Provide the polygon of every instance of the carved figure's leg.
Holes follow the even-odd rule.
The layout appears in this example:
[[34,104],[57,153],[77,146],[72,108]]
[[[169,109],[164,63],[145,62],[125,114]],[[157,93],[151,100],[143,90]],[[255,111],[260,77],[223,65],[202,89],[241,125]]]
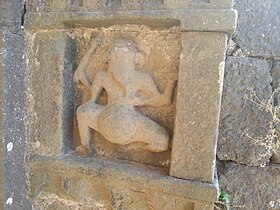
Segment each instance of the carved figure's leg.
[[136,134],[134,138],[134,141],[140,141],[146,143],[146,145],[142,148],[148,150],[149,150],[153,152],[160,152],[167,151],[169,148],[169,136],[166,130],[160,125],[154,121],[145,116],[141,116],[138,120],[138,124]]
[[83,152],[87,154],[89,156],[93,155],[94,151],[94,150],[91,143],[92,139],[91,134],[91,128],[95,129],[97,122],[97,117],[100,112],[100,110],[101,106],[96,104],[95,103],[90,101],[78,107],[77,112],[77,118],[79,131],[82,145],[84,151]]

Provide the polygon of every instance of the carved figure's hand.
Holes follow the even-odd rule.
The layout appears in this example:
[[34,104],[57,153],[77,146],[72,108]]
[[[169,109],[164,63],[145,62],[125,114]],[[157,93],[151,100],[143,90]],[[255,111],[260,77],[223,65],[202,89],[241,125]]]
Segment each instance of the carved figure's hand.
[[103,40],[101,35],[98,35],[92,38],[91,39],[89,45],[90,46],[89,51],[92,53],[94,53],[97,47],[101,44]]
[[87,77],[86,72],[89,62],[91,59],[96,49],[101,43],[102,41],[102,37],[99,35],[96,36],[90,40],[89,47],[86,51],[86,52],[82,58],[82,59],[74,75],[74,81],[77,82],[81,82],[85,87],[89,89],[91,85],[90,82]]

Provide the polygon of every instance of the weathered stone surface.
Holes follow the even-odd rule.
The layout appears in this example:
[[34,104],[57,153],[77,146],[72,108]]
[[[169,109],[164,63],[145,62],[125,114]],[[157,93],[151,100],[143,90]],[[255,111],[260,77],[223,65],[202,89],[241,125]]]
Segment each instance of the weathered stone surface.
[[246,55],[251,56],[270,58],[276,56],[280,57],[280,40],[279,36],[280,32],[280,23],[279,19],[280,1],[278,0],[235,0],[234,8],[238,11],[238,21],[236,35],[236,41]]
[[0,209],[9,209],[13,210],[22,209],[30,209],[31,207],[27,198],[26,193],[25,167],[24,162],[26,134],[26,124],[25,93],[26,87],[24,82],[25,80],[25,45],[23,35],[20,33],[23,10],[23,0],[16,1],[0,0],[0,76],[1,80],[0,88],[1,92],[0,105],[1,110],[0,117],[0,123],[1,127],[0,132],[0,148],[1,146],[0,153]]
[[0,3],[0,12],[1,10],[0,17],[0,28],[3,30],[8,30],[14,32],[20,32],[21,30],[22,19],[24,12],[24,0],[13,1],[5,0],[1,0]]
[[[164,93],[167,81],[177,81],[181,48],[181,35],[179,27],[167,30],[154,30],[142,25],[126,25],[124,26],[113,26],[108,28],[98,29],[76,29],[72,31],[71,36],[75,41],[77,48],[77,65],[81,60],[90,44],[90,37],[95,37],[97,33],[103,39],[102,43],[97,47],[89,62],[88,67],[82,75],[75,71],[76,79],[83,75],[87,75],[88,80],[92,83],[97,71],[108,74],[108,55],[111,50],[111,46],[121,37],[131,41],[137,46],[137,53],[136,60],[138,69],[143,69],[143,73],[152,75],[154,81],[160,93]],[[167,151],[156,153],[141,149],[141,143],[130,144],[126,145],[114,144],[117,142],[111,142],[95,130],[91,129],[91,143],[96,153],[97,154],[115,159],[129,160],[150,165],[169,167],[170,161],[171,148],[169,147]],[[136,109],[163,127],[168,133],[171,140],[173,135],[174,125],[176,110],[176,88],[174,88],[172,100],[171,104],[159,107],[151,106],[144,106],[139,104]],[[75,111],[82,104],[86,103],[90,100],[91,96],[90,90],[76,80],[75,85]],[[80,136],[75,116],[75,121],[73,147],[78,151],[82,151]],[[107,91],[102,90],[101,99],[96,101],[103,106],[108,103],[108,96]],[[138,93],[143,95],[147,88]],[[125,139],[117,139],[114,141],[122,141]],[[113,85],[107,85],[107,89]],[[113,95],[111,90],[110,95]],[[86,115],[85,119],[89,118]],[[148,139],[151,139],[149,135]]]
[[39,157],[29,162],[30,170],[30,174],[29,178],[31,190],[30,196],[35,200],[43,193],[53,194],[64,200],[70,200],[75,202],[92,203],[97,203],[105,205],[112,205],[117,208],[120,205],[130,205],[138,200],[144,203],[143,205],[152,205],[158,210],[164,206],[170,206],[166,209],[187,208],[192,207],[194,202],[206,206],[211,206],[216,199],[217,194],[216,187],[210,184],[179,179],[174,178],[167,175],[166,171],[160,169],[139,164],[132,164],[127,162],[117,161],[111,161],[104,159],[94,157],[89,159],[73,157],[68,156],[62,159],[50,159]]
[[31,32],[28,36],[29,56],[28,87],[28,107],[29,121],[28,138],[31,140],[28,142],[31,153],[45,155],[58,155],[65,151],[70,143],[72,138],[71,133],[74,112],[72,104],[73,104],[73,84],[72,80],[73,74],[73,63],[75,60],[72,54],[76,52],[71,43],[64,32],[50,31],[52,32]]
[[[3,131],[4,130],[0,129],[0,140],[1,138],[0,145],[0,208],[3,209],[4,209],[4,168],[4,152],[3,135]],[[3,33],[4,32],[0,31],[0,72],[0,78],[2,78],[3,78],[3,53],[2,53],[4,49],[3,46]],[[1,110],[3,106],[3,80],[1,79],[0,84],[0,94],[1,92],[0,104]],[[2,129],[3,125],[3,113],[4,112],[0,111],[0,126]],[[1,1],[0,1],[1,4],[3,2]],[[1,12],[1,7],[0,10]]]
[[211,2],[208,0],[82,0],[74,0],[70,1],[66,0],[57,1],[55,0],[43,1],[33,0],[29,0],[27,6],[28,4],[28,10],[33,13],[36,12],[48,12],[52,11],[59,12],[84,11],[88,12],[101,11],[107,10],[113,13],[119,10],[154,10],[183,9],[181,8],[187,9],[196,8],[194,9],[208,8],[223,9],[231,7],[231,0],[212,0]]
[[186,33],[182,35],[182,49],[179,76],[175,126],[172,150],[170,174],[173,176],[186,179],[212,182],[214,177],[215,157],[217,133],[223,80],[223,76],[226,42],[227,38],[225,34],[209,33]]
[[26,133],[26,83],[25,85],[26,78],[25,45],[24,37],[20,34],[15,34],[4,30],[2,39],[3,43],[2,59],[3,77],[1,78],[3,82],[2,108],[3,116],[3,151],[4,155],[3,159],[4,163],[4,195],[5,209],[22,209],[30,207],[27,199],[26,192],[25,167],[24,161],[25,155]]
[[[276,61],[273,63],[273,67],[271,71],[272,77],[272,87],[274,91],[277,91],[275,97],[275,104],[276,106],[280,106],[280,61]],[[275,89],[279,89],[278,91]]]
[[176,9],[185,8],[213,8],[217,9],[224,8],[230,8],[232,4],[231,0],[211,0],[213,1],[205,0],[163,0],[165,6],[166,6],[173,9],[176,8]]
[[232,209],[269,210],[280,209],[280,167],[277,165],[271,165],[264,168],[252,167],[245,166],[232,163],[227,163],[224,165],[218,165],[219,183],[222,189],[230,195],[230,202],[235,206],[243,206],[240,208],[230,208]]
[[[213,178],[213,170],[218,110],[220,97],[221,77],[217,71],[223,67],[221,63],[224,53],[224,44],[227,37],[220,32],[232,32],[235,24],[235,14],[230,8],[230,0],[120,0],[60,0],[50,0],[10,1],[6,0],[4,5],[10,5],[14,9],[7,12],[9,27],[19,29],[22,22],[23,9],[22,4],[27,1],[28,21],[28,30],[24,35],[28,40],[28,58],[23,52],[25,48],[23,35],[8,33],[5,38],[8,53],[5,65],[5,90],[3,95],[6,109],[3,126],[5,133],[3,150],[5,154],[5,199],[9,197],[6,209],[31,209],[25,194],[25,173],[23,165],[25,155],[25,140],[27,136],[29,153],[28,158],[32,155],[37,154],[44,156],[61,156],[57,158],[51,158],[46,161],[38,160],[30,164],[31,169],[28,174],[30,182],[30,191],[34,209],[173,209],[200,210],[211,209],[217,197],[217,187],[209,183],[183,180],[168,176],[165,168],[150,168],[146,166],[136,165],[132,166],[125,161],[119,162],[103,161],[95,157],[90,160],[85,158],[63,159],[71,144],[74,118],[73,73],[78,51],[75,45],[76,41],[66,35],[73,35],[74,30],[67,27],[105,27],[118,24],[142,24],[157,28],[168,28],[181,25],[182,31],[215,31],[221,34],[200,35],[194,34],[185,37],[198,41],[202,41],[199,46],[209,48],[211,57],[216,57],[214,76],[210,73],[212,65],[206,75],[214,79],[214,86],[209,80],[203,84],[208,85],[218,94],[208,100],[215,110],[206,110],[214,115],[215,122],[210,120],[208,115],[203,119],[211,121],[211,141],[202,146],[202,153],[206,153],[206,160],[200,159],[200,154],[196,153],[195,159],[200,161],[197,166],[206,176],[198,180],[211,182]],[[159,43],[157,47],[166,50],[164,58],[161,63],[164,70],[166,60],[177,60],[179,54],[171,53],[166,46],[162,47]],[[157,158],[156,163],[164,166],[169,166],[169,160]],[[199,50],[199,56],[207,56],[206,50]],[[11,142],[14,147],[11,151],[5,150]],[[149,160],[153,156],[147,156],[143,154],[136,154]],[[161,82],[156,81],[158,89],[163,90]],[[202,62],[203,58],[200,62],[205,69],[209,65]],[[167,127],[173,131],[173,121]],[[154,56],[153,60],[160,60],[161,56]],[[151,36],[142,38],[143,42],[148,40]],[[28,62],[28,71],[26,72],[25,60]],[[165,39],[155,39],[163,44]],[[137,31],[133,31],[129,36],[133,37]],[[197,76],[200,72],[189,71]],[[203,140],[198,139],[198,143],[204,144]],[[209,107],[208,102],[201,107]],[[151,51],[157,48],[150,45]],[[179,50],[177,39],[175,47]],[[115,31],[120,37],[122,32]],[[198,63],[194,69],[198,71]],[[164,118],[159,114],[156,118]],[[200,164],[207,165],[204,169]],[[210,90],[203,88],[199,91]],[[197,171],[194,180],[198,177]],[[175,108],[169,112],[174,113]],[[193,149],[198,147],[195,143]],[[177,69],[176,64],[172,68]],[[155,110],[152,114],[157,115]]]
[[268,131],[268,126],[271,121],[271,116],[267,113],[261,110],[252,102],[245,98],[245,96],[248,92],[248,88],[252,88],[258,97],[263,101],[268,100],[272,94],[270,70],[269,64],[265,61],[252,58],[241,58],[228,56],[226,63],[224,85],[221,114],[220,130],[217,155],[220,160],[229,160],[244,164],[255,166],[267,163],[271,155],[271,151],[263,145],[256,143],[243,134],[247,134],[252,137],[255,138],[266,135]]
[[[168,106],[172,105],[172,97],[177,78],[168,78],[163,93],[159,91],[152,74],[148,73],[142,69],[137,68],[136,59],[138,51],[137,46],[131,39],[116,39],[109,50],[108,63],[108,68],[105,70],[97,70],[90,83],[86,78],[89,62],[92,58],[95,51],[99,44],[97,42],[105,44],[103,38],[99,36],[92,39],[74,75],[76,82],[80,82],[87,91],[91,92],[91,99],[77,108],[77,117],[79,130],[82,146],[87,154],[93,153],[93,149],[91,143],[92,139],[91,132],[92,129],[101,134],[109,142],[120,145],[132,145],[137,143],[139,147],[134,150],[147,150],[153,152],[164,152],[168,150],[170,146],[170,137],[164,127],[160,124],[154,121],[135,108],[149,106],[156,108]],[[102,95],[103,88],[107,95],[107,103],[102,104],[99,99]],[[94,69],[88,72],[94,72]],[[125,94],[122,93],[125,89]]]
[[199,9],[181,10],[169,9],[164,10],[160,9],[154,10],[127,10],[123,9],[115,10],[105,9],[93,12],[85,12],[87,7],[79,9],[79,12],[44,12],[40,13],[36,12],[35,13],[29,12],[26,15],[26,28],[31,29],[65,29],[70,26],[75,27],[85,27],[89,28],[108,27],[115,25],[136,24],[149,26],[153,28],[168,28],[180,25],[182,30],[187,31],[202,31],[225,32],[230,34],[234,31],[236,23],[236,14],[234,10],[228,9],[217,9],[213,10],[209,9]]
[[[273,67],[271,72],[272,76],[272,86],[274,92],[275,90],[275,106],[280,107],[280,63],[279,61],[275,61],[273,64]],[[280,147],[277,147],[276,150],[272,156],[271,161],[274,163],[279,163],[280,165]],[[280,124],[279,122],[276,126],[277,131],[280,133]],[[280,146],[280,135],[277,139],[276,145],[278,143]],[[278,120],[280,117],[280,116],[278,116]]]

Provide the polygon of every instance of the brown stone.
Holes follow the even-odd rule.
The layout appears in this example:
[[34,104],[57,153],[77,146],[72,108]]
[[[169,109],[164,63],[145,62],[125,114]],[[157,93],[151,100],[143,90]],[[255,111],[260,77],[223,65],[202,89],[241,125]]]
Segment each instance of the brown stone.
[[90,28],[109,27],[115,25],[135,24],[142,25],[146,25],[152,28],[169,28],[175,26],[180,26],[183,31],[200,31],[223,32],[230,34],[233,32],[236,24],[236,14],[234,10],[228,9],[218,9],[214,10],[206,9],[197,9],[193,8],[189,10],[156,10],[152,11],[146,10],[123,10],[112,12],[103,12],[105,11],[82,13],[63,13],[55,12],[51,13],[47,12],[43,12],[39,14],[35,13],[26,14],[26,28],[31,29],[65,29],[69,27],[85,27]]
[[84,205],[90,204],[99,204],[110,209],[110,205],[114,209],[120,208],[127,209],[148,209],[152,207],[155,209],[193,210],[195,205],[200,210],[212,206],[217,196],[217,191],[216,187],[210,184],[179,179],[174,178],[167,175],[166,171],[162,171],[158,168],[137,164],[131,164],[120,161],[114,161],[98,158],[85,159],[69,156],[59,160],[52,158],[34,158],[29,162],[30,170],[30,175],[29,180],[31,184],[31,198],[38,203],[42,195],[49,197],[55,197],[68,202]]
[[193,180],[198,180],[208,182],[212,182],[214,177],[216,142],[222,89],[225,52],[227,38],[225,34],[211,33],[184,33],[182,36],[182,48],[179,76],[177,103],[177,110],[175,124],[174,136],[172,150],[170,174],[173,176]]
[[63,99],[62,101],[63,93],[63,73],[65,61],[65,57],[66,33],[53,31],[51,32],[32,32],[28,35],[29,55],[28,77],[29,87],[28,92],[29,128],[28,136],[29,140],[28,144],[31,152],[34,154],[49,155],[60,155],[63,149],[64,149],[63,138],[65,130],[63,128]]
[[[87,78],[91,82],[97,79],[96,75],[102,73],[106,78],[110,79],[110,71],[108,67],[109,55],[119,37],[134,44],[137,49],[136,58],[138,71],[135,71],[134,82],[124,86],[136,87],[136,82],[138,85],[147,80],[139,79],[139,74],[148,76],[150,83],[154,83],[156,88],[159,96],[163,96],[168,82],[172,83],[178,79],[179,58],[181,49],[181,35],[180,31],[177,27],[169,30],[152,30],[145,26],[129,25],[123,26],[113,26],[106,29],[74,29],[71,35],[75,41],[77,48],[77,64],[81,65],[82,59],[90,46],[90,37],[95,37],[97,33],[102,39],[102,43],[98,45],[94,53],[90,58],[87,68],[81,71],[81,68],[75,71],[75,96],[75,108],[78,118],[83,118],[86,124],[90,120],[95,121],[88,116],[94,116],[94,110],[90,88],[87,88],[81,81]],[[125,133],[129,134],[133,124],[138,120],[145,120],[151,126],[141,133],[138,125],[138,134],[132,132],[135,142],[126,143],[124,138],[120,138],[120,134],[113,142],[97,127],[94,129],[90,129],[90,142],[96,154],[119,159],[130,160],[151,165],[156,165],[169,167],[170,160],[171,148],[165,146],[164,152],[151,152],[143,142],[141,143],[141,134],[148,134],[148,130],[152,130],[159,129],[163,131],[161,137],[165,137],[167,132],[169,139],[169,147],[173,134],[175,117],[176,97],[176,88],[169,88],[170,90],[174,89],[171,104],[167,104],[161,103],[159,97],[155,98],[147,95],[148,88],[147,87],[140,91],[142,95],[146,94],[146,96],[141,98],[138,91],[136,98],[135,92],[130,96],[145,102],[144,97],[155,100],[153,104],[139,104],[130,108],[130,114],[125,115],[128,120],[128,124],[123,123],[116,126],[120,131],[121,136],[126,137]],[[95,103],[99,104],[100,110],[112,105],[112,99],[108,103],[108,98],[120,94],[120,89],[113,89],[112,87],[120,86],[113,77],[110,82],[102,82],[106,87],[99,96],[101,96]],[[74,131],[74,138],[73,145],[78,153],[83,154],[83,149],[79,131],[77,124],[75,122]],[[142,137],[143,141],[153,141],[156,145],[160,141],[159,138],[151,138],[154,134],[149,134],[146,139]],[[123,102],[128,108],[132,101],[129,101],[127,97],[123,97]],[[118,74],[124,76],[125,70],[129,66],[124,66]],[[108,127],[101,117],[97,124],[103,124]],[[132,110],[137,110],[138,114],[134,115],[135,111]],[[157,126],[152,129],[151,124]],[[97,86],[95,81],[92,86]],[[112,133],[113,129],[108,131]],[[168,93],[169,97],[172,94]],[[87,130],[88,125],[85,125]],[[84,108],[88,106],[87,110]],[[82,120],[78,119],[77,122]]]
[[231,6],[231,0],[176,0],[82,0],[74,0],[70,1],[64,0],[59,1],[59,2],[55,0],[43,1],[39,4],[34,0],[28,0],[28,10],[31,13],[40,12],[65,12],[84,10],[88,12],[108,11],[108,10],[112,13],[116,13],[116,11],[121,10],[145,10],[143,11],[152,10],[156,10],[183,9],[210,9],[208,8],[217,9],[229,9]]
[[[2,99],[0,118],[2,127],[0,134],[3,140],[0,144],[0,183],[4,189],[0,190],[0,209],[39,209],[85,210],[94,209],[143,210],[147,209],[164,210],[211,210],[217,198],[217,183],[213,181],[215,146],[223,61],[225,34],[234,32],[236,13],[231,8],[231,0],[27,0],[12,1],[8,0],[0,0],[0,26],[4,33],[4,38],[0,33],[0,68]],[[103,41],[86,60],[88,69],[79,68],[79,64],[83,66],[83,57],[92,46],[90,40],[97,35],[102,37]],[[104,111],[94,120],[96,104],[103,106]],[[75,69],[80,69],[85,75],[73,81]],[[78,83],[83,83],[86,77],[89,82],[89,90],[85,91],[85,87],[80,89]],[[92,146],[93,155],[85,158],[90,142]],[[173,153],[171,172],[172,176],[168,174],[171,158],[171,149]],[[171,147],[176,117],[174,149]],[[177,84],[179,69],[181,69],[178,89]],[[97,86],[99,90],[97,95],[93,91]],[[8,149],[6,145],[13,145],[12,149]],[[179,67],[182,47],[181,67]],[[200,49],[191,51],[194,46]],[[86,128],[84,134],[81,125]],[[134,134],[134,125],[138,128]],[[197,127],[192,122],[200,123]],[[97,120],[98,127],[93,126]],[[122,44],[116,42],[123,39]],[[179,95],[177,105],[177,91]]]
[[[75,73],[76,82],[81,82],[84,87],[91,93],[91,99],[77,108],[77,117],[82,146],[89,153],[93,153],[92,144],[91,129],[99,133],[108,141],[115,144],[124,145],[136,143],[143,143],[134,150],[148,150],[152,152],[163,152],[169,149],[170,138],[166,130],[158,123],[136,110],[136,107],[141,107],[145,106],[158,107],[169,106],[172,102],[173,91],[176,81],[171,79],[167,81],[165,89],[163,93],[159,92],[158,88],[151,74],[142,70],[136,69],[136,60],[137,50],[135,44],[128,40],[115,40],[115,42],[109,51],[108,62],[108,69],[105,71],[97,71],[91,83],[87,78],[86,72],[90,61],[98,45],[97,41],[102,42],[101,37],[92,39],[92,40]],[[106,104],[99,104],[98,100],[102,94],[103,88],[108,96]]]

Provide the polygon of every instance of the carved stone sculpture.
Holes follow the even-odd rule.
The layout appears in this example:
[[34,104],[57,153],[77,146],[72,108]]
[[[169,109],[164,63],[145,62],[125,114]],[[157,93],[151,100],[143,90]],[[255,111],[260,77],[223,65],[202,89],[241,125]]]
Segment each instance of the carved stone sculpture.
[[[141,149],[149,150],[153,152],[162,152],[168,150],[170,139],[169,135],[163,127],[140,112],[134,107],[141,106],[152,106],[156,107],[165,106],[171,104],[173,90],[175,81],[171,81],[167,82],[164,93],[160,93],[151,75],[147,72],[136,69],[136,59],[137,49],[133,43],[125,40],[116,40],[109,52],[108,67],[108,71],[97,71],[97,72],[92,82],[89,81],[84,73],[88,66],[89,60],[93,55],[97,46],[101,43],[99,36],[91,41],[90,46],[83,57],[81,62],[74,76],[76,81],[80,81],[84,86],[90,90],[91,95],[91,99],[77,108],[77,116],[78,124],[82,146],[86,153],[90,156],[93,151],[91,144],[92,139],[90,135],[92,129],[100,133],[105,139],[116,144],[125,145],[136,142],[141,142]],[[104,89],[108,96],[107,105],[101,105],[96,102]]]

